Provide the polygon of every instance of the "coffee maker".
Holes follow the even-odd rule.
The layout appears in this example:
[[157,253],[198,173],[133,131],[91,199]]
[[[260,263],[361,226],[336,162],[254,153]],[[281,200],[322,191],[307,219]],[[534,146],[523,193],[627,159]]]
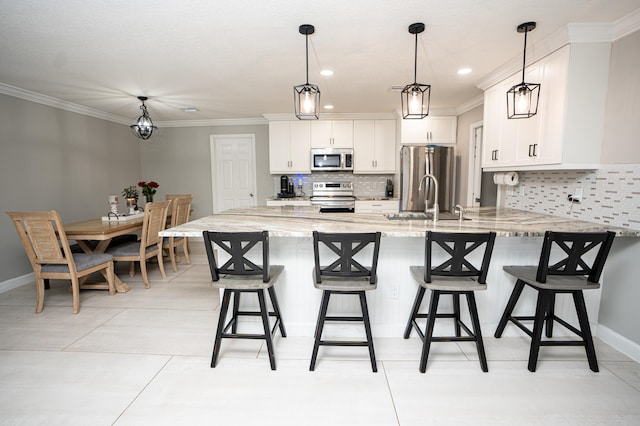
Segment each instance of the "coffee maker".
[[293,182],[285,175],[280,176],[280,193],[277,194],[279,198],[290,198],[295,197],[295,194]]

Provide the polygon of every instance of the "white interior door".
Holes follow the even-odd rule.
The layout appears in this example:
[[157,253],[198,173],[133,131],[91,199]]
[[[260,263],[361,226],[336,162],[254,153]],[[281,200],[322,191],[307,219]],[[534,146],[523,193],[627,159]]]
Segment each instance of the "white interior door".
[[229,209],[257,205],[256,188],[255,145],[255,135],[251,134],[243,135],[211,135],[210,140],[212,175],[212,188],[213,212],[217,213]]
[[482,169],[481,165],[483,129],[483,122],[472,123],[470,127],[469,156],[468,188],[467,191],[468,195],[466,205],[470,207],[480,207],[481,194]]

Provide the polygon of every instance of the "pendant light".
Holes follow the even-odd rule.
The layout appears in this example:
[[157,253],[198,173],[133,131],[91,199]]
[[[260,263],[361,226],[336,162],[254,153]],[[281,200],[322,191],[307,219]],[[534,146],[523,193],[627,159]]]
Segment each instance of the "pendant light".
[[153,123],[149,115],[146,107],[144,103],[149,98],[142,96],[138,96],[138,98],[142,103],[140,107],[142,111],[142,115],[137,118],[136,122],[132,125],[130,127],[135,135],[139,138],[145,140],[149,139],[157,128]]
[[429,115],[430,93],[431,85],[417,83],[417,54],[418,34],[422,33],[425,29],[424,23],[414,23],[409,26],[408,32],[415,35],[414,72],[414,83],[405,86],[401,93],[402,109],[402,113],[403,119],[421,119]]
[[295,114],[297,118],[302,120],[309,119],[319,119],[320,91],[317,85],[311,84],[308,81],[308,36],[314,33],[315,29],[313,25],[305,24],[299,26],[299,32],[305,36],[306,48],[306,83],[301,85],[294,86],[294,102]]
[[525,76],[526,54],[527,33],[536,28],[536,22],[527,22],[517,26],[517,32],[524,33],[524,47],[522,73],[522,83],[512,86],[507,93],[507,109],[508,119],[530,118],[537,113],[540,90],[540,84],[536,83],[525,83]]

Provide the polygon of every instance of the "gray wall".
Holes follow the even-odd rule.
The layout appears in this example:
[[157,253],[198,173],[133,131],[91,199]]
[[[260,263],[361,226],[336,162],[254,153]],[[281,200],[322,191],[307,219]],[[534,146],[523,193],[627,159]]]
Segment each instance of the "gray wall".
[[637,31],[615,42],[612,47],[607,96],[607,102],[601,160],[604,164],[627,163],[640,163],[640,31]]
[[[615,42],[612,47],[612,51],[602,156],[602,163],[640,163],[640,94],[640,30]],[[599,323],[640,345],[640,311],[634,301],[640,300],[638,255],[640,251],[640,244],[637,238],[630,239],[620,238],[614,244],[612,254],[619,253],[610,259],[605,269],[605,284],[602,289],[602,298],[599,317]]]
[[131,133],[127,126],[81,115],[0,94],[0,242],[0,282],[33,272],[16,231],[5,211],[57,210],[65,223],[100,216],[108,212],[107,194],[120,194],[125,186],[137,184],[140,174],[140,155],[139,142]]
[[457,121],[456,156],[456,190],[455,199],[456,203],[466,206],[468,203],[466,202],[469,190],[468,186],[469,172],[469,161],[470,163],[469,152],[470,128],[472,123],[482,121],[483,117],[483,106],[481,105],[458,116]]
[[148,142],[141,145],[141,172],[142,180],[159,182],[159,187],[156,196],[164,199],[165,194],[174,193],[189,193],[193,195],[193,220],[213,213],[212,196],[212,177],[210,147],[210,135],[219,134],[255,134],[257,195],[258,205],[264,205],[266,197],[273,195],[273,183],[269,170],[268,124],[262,125],[246,125],[162,128]]

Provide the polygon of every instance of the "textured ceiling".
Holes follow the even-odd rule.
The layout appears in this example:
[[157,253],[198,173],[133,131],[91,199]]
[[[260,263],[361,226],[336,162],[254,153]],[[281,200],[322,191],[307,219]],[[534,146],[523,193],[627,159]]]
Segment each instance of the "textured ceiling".
[[[309,39],[309,81],[320,86],[323,104],[334,104],[333,113],[390,113],[399,108],[400,96],[390,88],[413,82],[415,37],[408,32],[409,23],[424,22],[427,30],[418,36],[418,82],[432,85],[432,109],[455,109],[482,95],[475,83],[497,68],[522,55],[523,36],[515,31],[518,23],[537,20],[538,26],[529,36],[530,47],[571,23],[612,23],[640,8],[640,0],[319,0],[311,1],[257,0],[113,1],[83,0],[0,0],[0,83],[121,117],[133,118],[139,114],[137,95],[149,96],[148,109],[154,121],[260,118],[264,114],[293,113],[292,86],[305,82],[305,38],[297,31],[300,24],[313,24],[317,30]],[[455,72],[462,67],[472,68],[472,73],[461,77]],[[336,73],[328,78],[318,73],[325,67]],[[180,108],[195,106],[201,111],[187,114]]]

